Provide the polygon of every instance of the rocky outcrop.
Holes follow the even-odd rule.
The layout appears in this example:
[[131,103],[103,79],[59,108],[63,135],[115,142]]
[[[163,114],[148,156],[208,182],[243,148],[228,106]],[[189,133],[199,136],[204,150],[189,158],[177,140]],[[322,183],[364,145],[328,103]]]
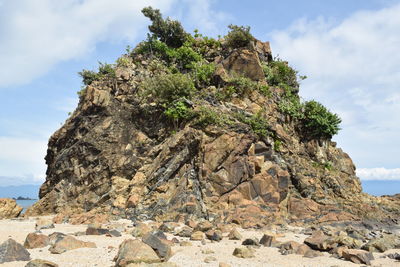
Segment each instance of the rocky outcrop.
[[23,208],[18,205],[17,204],[15,200],[6,198],[0,198],[0,219],[14,218],[19,216],[21,213],[23,209]]
[[[362,193],[361,184],[355,173],[355,167],[350,157],[328,139],[308,138],[294,121],[280,111],[278,106],[283,100],[284,90],[278,86],[269,86],[269,95],[251,89],[247,95],[234,95],[228,100],[217,100],[218,88],[211,86],[202,89],[202,97],[191,103],[193,110],[207,109],[222,117],[228,114],[262,115],[268,126],[269,135],[261,137],[253,132],[249,125],[233,116],[225,126],[211,124],[203,128],[190,121],[177,125],[168,120],[158,105],[141,100],[141,83],[156,74],[154,58],[135,54],[126,58],[127,64],[115,68],[115,78],[95,81],[87,86],[76,110],[60,129],[50,137],[46,161],[48,166],[46,180],[40,190],[40,200],[25,213],[29,215],[61,213],[72,218],[76,214],[98,214],[144,220],[148,219],[171,220],[202,218],[217,222],[234,222],[245,228],[258,227],[274,222],[304,223],[309,222],[323,223],[368,218],[387,218],[390,212],[394,218],[399,215],[400,206],[397,198],[378,198]],[[247,47],[223,50],[209,61],[217,63],[215,76],[221,77],[220,86],[236,73],[266,84],[262,65],[271,60],[270,44],[256,41]]]

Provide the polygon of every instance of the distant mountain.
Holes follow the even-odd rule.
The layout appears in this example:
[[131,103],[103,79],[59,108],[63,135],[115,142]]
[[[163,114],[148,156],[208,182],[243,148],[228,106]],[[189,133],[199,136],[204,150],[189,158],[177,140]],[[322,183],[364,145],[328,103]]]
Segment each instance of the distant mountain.
[[0,186],[0,198],[12,198],[25,197],[35,199],[37,199],[40,186],[41,185],[19,185],[17,186]]

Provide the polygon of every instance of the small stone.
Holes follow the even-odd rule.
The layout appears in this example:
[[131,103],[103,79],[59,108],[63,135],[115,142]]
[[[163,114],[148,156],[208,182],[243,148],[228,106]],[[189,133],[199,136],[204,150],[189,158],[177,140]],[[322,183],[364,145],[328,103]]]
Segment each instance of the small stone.
[[217,241],[218,242],[222,240],[222,235],[221,231],[217,230],[208,230],[205,234],[208,239],[213,241]]
[[195,232],[191,235],[190,240],[196,241],[200,241],[204,240],[205,235],[204,233],[200,231],[197,231]]
[[254,257],[254,253],[252,249],[245,247],[238,247],[240,248],[235,248],[234,252],[233,250],[233,255],[240,258],[252,258]]
[[161,231],[169,233],[173,233],[174,232],[176,227],[177,227],[177,224],[174,222],[164,222],[159,228]]
[[187,226],[184,226],[178,233],[177,235],[181,237],[190,237],[192,235],[193,231],[193,229]]
[[24,266],[27,267],[57,267],[59,266],[55,263],[45,260],[40,259],[36,259],[29,262]]
[[223,262],[220,262],[219,265],[219,267],[230,267],[232,266],[228,264]]
[[30,260],[30,253],[23,246],[12,239],[8,239],[0,245],[0,264],[5,262],[20,261],[26,261]]
[[204,260],[205,263],[208,263],[213,262],[218,260],[214,257],[212,256],[211,256],[207,256]]
[[242,243],[242,245],[249,246],[259,246],[260,244],[258,239],[256,238],[249,238],[245,239]]
[[198,224],[197,225],[196,230],[198,231],[205,232],[213,228],[213,225],[208,221],[203,221]]
[[41,248],[46,246],[49,245],[50,241],[48,236],[42,234],[32,233],[31,233],[27,235],[27,236],[24,243],[24,247],[28,249]]
[[242,236],[236,228],[232,229],[228,235],[229,240],[241,240],[242,238]]
[[275,247],[279,246],[280,242],[277,241],[275,237],[276,236],[265,234],[264,234],[261,239],[259,243],[262,245],[266,247]]
[[95,225],[89,225],[87,229],[86,230],[86,235],[105,235],[109,233],[109,230],[107,229],[101,228],[101,225],[100,227]]
[[52,220],[48,219],[39,219],[38,221],[37,219],[35,226],[35,230],[39,231],[40,230],[45,229],[49,229],[54,228],[54,225]]

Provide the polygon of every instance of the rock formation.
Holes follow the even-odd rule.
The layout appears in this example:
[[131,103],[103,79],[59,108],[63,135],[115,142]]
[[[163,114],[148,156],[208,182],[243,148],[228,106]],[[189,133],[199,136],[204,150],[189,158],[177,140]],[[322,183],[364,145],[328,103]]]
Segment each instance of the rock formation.
[[19,216],[23,209],[23,208],[18,205],[17,204],[15,200],[6,198],[0,198],[0,219],[14,218]]
[[[377,219],[398,216],[400,208],[398,199],[373,197],[363,193],[352,159],[332,142],[330,136],[317,136],[307,129],[303,119],[282,104],[300,105],[297,81],[288,81],[278,84],[268,76],[267,70],[273,71],[274,61],[279,63],[278,69],[291,70],[285,62],[273,60],[269,43],[251,39],[245,47],[237,48],[228,47],[223,40],[195,36],[190,38],[184,54],[187,58],[193,52],[202,57],[187,63],[178,48],[166,48],[162,42],[151,39],[140,44],[136,49],[120,58],[109,73],[104,74],[104,64],[94,80],[89,83],[81,93],[79,105],[61,128],[52,135],[49,141],[46,162],[48,166],[46,180],[40,190],[40,200],[27,211],[28,215],[59,213],[99,213],[136,219],[178,220],[188,218],[204,218],[220,222],[236,222],[247,228],[274,222],[329,222],[372,217]],[[163,77],[171,77],[175,80],[189,76],[195,86],[194,93],[183,94],[169,101],[159,100],[166,92],[149,91],[148,87]],[[197,78],[200,70],[192,66],[214,66],[210,79]],[[175,118],[169,111],[181,112]],[[296,112],[304,112],[304,107],[300,107]],[[165,54],[158,47],[169,50]],[[170,51],[177,53],[173,59]]]

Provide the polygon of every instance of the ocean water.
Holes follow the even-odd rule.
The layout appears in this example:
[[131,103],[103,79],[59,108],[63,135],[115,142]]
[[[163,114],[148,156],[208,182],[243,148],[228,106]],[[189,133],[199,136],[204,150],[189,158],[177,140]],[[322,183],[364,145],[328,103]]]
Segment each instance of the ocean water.
[[22,213],[29,207],[33,205],[37,200],[16,200],[17,204],[22,207],[23,207],[23,209]]

